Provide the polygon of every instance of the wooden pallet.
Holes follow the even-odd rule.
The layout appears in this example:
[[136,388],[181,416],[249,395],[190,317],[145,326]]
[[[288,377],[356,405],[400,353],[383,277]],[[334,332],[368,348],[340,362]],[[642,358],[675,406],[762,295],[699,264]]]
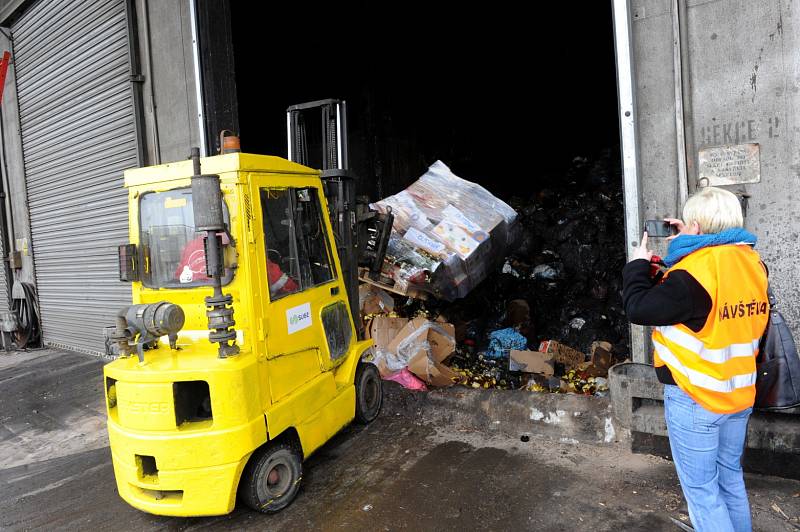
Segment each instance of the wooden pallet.
[[374,280],[370,278],[366,269],[359,269],[359,280],[395,294],[421,300],[428,300],[428,293],[412,288],[410,288],[404,291],[394,286],[388,285]]

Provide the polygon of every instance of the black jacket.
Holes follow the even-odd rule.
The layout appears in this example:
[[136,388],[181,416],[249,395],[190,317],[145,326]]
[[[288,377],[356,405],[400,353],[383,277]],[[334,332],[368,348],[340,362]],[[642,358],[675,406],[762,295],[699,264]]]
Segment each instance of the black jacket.
[[[626,314],[630,322],[638,325],[659,326],[682,324],[697,333],[704,327],[712,307],[712,301],[710,295],[694,277],[684,270],[673,270],[663,283],[657,283],[650,276],[650,262],[644,259],[630,261],[623,269],[623,301]],[[676,384],[666,365],[656,369],[659,381],[665,384]]]

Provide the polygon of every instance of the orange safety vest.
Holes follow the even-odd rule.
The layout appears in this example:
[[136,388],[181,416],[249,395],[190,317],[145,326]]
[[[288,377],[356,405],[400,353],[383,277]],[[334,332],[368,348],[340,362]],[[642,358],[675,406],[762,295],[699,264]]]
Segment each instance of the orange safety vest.
[[684,270],[694,277],[710,295],[712,304],[705,326],[697,333],[682,324],[656,327],[652,334],[655,367],[667,365],[677,385],[698,403],[708,410],[722,414],[736,413],[752,406],[755,400],[756,360],[760,339],[767,325],[769,310],[767,294],[767,276],[758,254],[747,244],[706,247],[690,254],[676,264],[664,275],[665,280],[672,271]]

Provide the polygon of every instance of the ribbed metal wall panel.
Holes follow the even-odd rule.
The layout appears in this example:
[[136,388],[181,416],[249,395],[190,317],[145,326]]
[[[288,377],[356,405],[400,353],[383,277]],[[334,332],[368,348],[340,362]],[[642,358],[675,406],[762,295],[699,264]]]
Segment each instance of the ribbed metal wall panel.
[[127,241],[127,196],[123,186],[123,171],[139,164],[131,75],[126,0],[40,0],[12,26],[21,128],[36,278],[45,344],[98,353],[105,352],[102,329],[113,324],[115,311],[130,303],[130,285],[118,280],[116,246]]
[[[7,312],[9,309],[9,292],[13,281],[8,279],[6,275],[7,269],[0,263],[0,312]],[[6,251],[3,236],[0,236],[0,257],[6,257]],[[0,208],[4,208],[1,200],[0,202]],[[0,226],[0,230],[4,231],[6,230]]]

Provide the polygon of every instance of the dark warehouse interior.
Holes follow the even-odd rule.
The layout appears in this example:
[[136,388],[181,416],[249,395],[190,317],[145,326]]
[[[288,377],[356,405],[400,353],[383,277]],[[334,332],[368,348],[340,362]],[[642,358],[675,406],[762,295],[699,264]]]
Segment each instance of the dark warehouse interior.
[[347,100],[350,166],[359,179],[358,190],[375,201],[405,189],[439,159],[460,177],[482,185],[516,209],[522,235],[504,263],[465,298],[451,305],[415,302],[405,309],[414,313],[419,305],[434,315],[444,312],[452,322],[464,321],[478,340],[499,326],[509,301],[522,298],[532,304],[532,342],[552,337],[586,351],[594,340],[611,341],[621,361],[628,351],[628,326],[622,310],[620,274],[625,258],[614,42],[610,2],[536,4],[534,14],[520,7],[413,2],[391,11],[363,2],[298,10],[296,5],[230,3],[239,126],[243,151],[286,156],[286,107],[327,97]]
[[617,104],[611,2],[537,4],[532,14],[527,8],[411,1],[387,9],[387,4],[360,2],[301,8],[292,3],[230,3],[240,131],[243,151],[286,156],[285,110],[289,105],[326,98],[345,99],[348,105],[351,166],[362,180],[364,192],[380,198],[404,188],[439,158],[458,175],[488,186],[498,195],[528,194],[559,177],[574,156],[591,156],[602,150],[618,151]]

